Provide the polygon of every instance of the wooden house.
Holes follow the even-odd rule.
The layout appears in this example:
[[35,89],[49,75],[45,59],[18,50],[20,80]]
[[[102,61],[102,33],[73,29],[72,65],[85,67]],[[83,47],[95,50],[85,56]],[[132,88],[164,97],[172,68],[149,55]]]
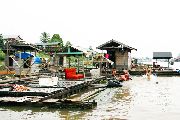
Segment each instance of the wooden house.
[[109,67],[111,68],[115,68],[120,70],[125,69],[130,69],[131,67],[131,50],[138,50],[134,48],[124,44],[125,43],[122,43],[112,39],[112,40],[109,41],[97,47],[97,49],[104,50],[108,51],[106,52],[108,53],[104,56],[115,63],[111,66]]
[[[20,36],[15,36],[9,35],[7,36],[3,36],[3,38],[5,41],[5,46],[3,47],[3,51],[6,55],[5,64],[6,62],[7,69],[11,70],[11,69],[15,70],[15,74],[21,76],[23,74],[28,75],[32,73],[36,68],[33,69],[32,65],[36,65],[34,64],[33,63],[33,58],[36,54],[36,51],[40,51],[40,49],[36,49],[38,48],[34,45],[26,43],[23,40]],[[34,55],[31,54],[34,53]]]

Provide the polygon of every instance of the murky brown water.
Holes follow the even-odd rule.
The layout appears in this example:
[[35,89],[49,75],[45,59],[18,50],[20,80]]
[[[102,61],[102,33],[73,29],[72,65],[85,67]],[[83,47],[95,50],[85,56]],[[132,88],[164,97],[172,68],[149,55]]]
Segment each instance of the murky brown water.
[[82,111],[80,110],[64,110],[58,109],[36,108],[14,107],[8,107],[0,108],[0,113],[1,119],[6,120],[41,120],[45,119],[52,120],[85,119],[99,120],[100,119],[116,119],[139,120],[180,120],[180,77],[157,77],[158,85],[155,80],[148,81],[142,77],[133,77],[133,81],[128,81],[123,83],[124,86],[121,88],[109,88],[104,91],[102,91],[99,95],[94,98],[98,103],[97,107],[91,110]]

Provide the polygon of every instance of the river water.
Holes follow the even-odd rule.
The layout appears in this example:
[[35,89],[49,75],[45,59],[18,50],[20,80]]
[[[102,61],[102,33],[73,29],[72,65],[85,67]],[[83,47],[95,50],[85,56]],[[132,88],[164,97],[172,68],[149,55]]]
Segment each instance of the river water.
[[[95,120],[93,119],[100,120],[129,120],[179,120],[180,118],[180,77],[158,77],[149,81],[141,76],[133,76],[133,80],[124,82],[123,87],[119,88],[108,88],[101,92],[94,98],[98,103],[97,107],[91,110],[67,110],[57,109],[37,108],[15,107],[0,107],[0,120],[44,120],[72,120],[77,119],[77,120],[81,119],[86,120]],[[158,82],[158,84],[155,83]]]

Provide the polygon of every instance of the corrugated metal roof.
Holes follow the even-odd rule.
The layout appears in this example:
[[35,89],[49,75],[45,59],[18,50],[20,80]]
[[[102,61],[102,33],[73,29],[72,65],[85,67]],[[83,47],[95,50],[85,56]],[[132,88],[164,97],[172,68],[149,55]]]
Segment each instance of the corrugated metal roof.
[[35,46],[31,44],[14,44],[16,45],[11,45],[12,48],[13,46],[13,48],[21,51],[26,50],[33,50],[42,51]]
[[84,53],[88,53],[88,50],[79,46],[75,46],[73,45],[70,47],[74,47],[73,48],[78,50]]
[[35,45],[44,46],[53,45],[57,45],[61,42],[53,42],[51,43],[35,43]]
[[24,40],[19,36],[21,35],[3,35],[3,39],[8,39],[13,38],[17,40]]
[[168,59],[172,58],[172,53],[170,52],[153,52],[153,59]]
[[134,48],[124,44],[125,43],[122,43],[118,41],[112,39],[112,40],[109,41],[97,47],[97,49],[106,50],[108,48],[127,48],[131,50],[138,50]]

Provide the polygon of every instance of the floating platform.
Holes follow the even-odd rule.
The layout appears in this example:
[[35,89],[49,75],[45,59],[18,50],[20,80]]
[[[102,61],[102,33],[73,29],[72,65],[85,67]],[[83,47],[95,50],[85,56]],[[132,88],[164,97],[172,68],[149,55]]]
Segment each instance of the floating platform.
[[16,91],[10,91],[7,82],[0,90],[0,106],[24,106],[41,107],[60,108],[74,108],[87,109],[91,109],[98,105],[97,104],[95,101],[89,101],[89,99],[96,95],[100,90],[90,93],[83,99],[71,100],[73,99],[68,99],[69,97],[74,95],[77,94],[82,93],[90,88],[91,85],[100,81],[101,80],[106,79],[106,77],[98,77],[100,78],[93,79],[89,79],[79,80],[81,81],[75,80],[72,81],[68,80],[59,80],[57,85],[53,86],[41,86],[37,84],[30,84],[28,85],[29,89],[28,91],[24,91],[20,92]]
[[[57,108],[60,109],[64,108],[68,109],[67,108],[69,109],[71,108],[86,109],[91,109],[97,106],[97,102],[93,101],[92,102],[86,101],[87,102],[77,101],[69,101],[71,100],[58,101],[52,100],[52,102],[45,102],[31,101],[27,98],[26,100],[25,98],[21,99],[17,98],[19,99],[16,99],[16,101],[12,101],[8,100],[9,101],[3,100],[0,101],[1,106],[24,106],[39,107]],[[15,100],[15,98],[8,98],[11,99]]]
[[[160,71],[155,71],[155,74],[158,76],[180,76],[180,71],[165,70],[158,70]],[[145,73],[146,72],[141,70],[137,71],[133,71],[129,70],[130,75],[144,75]],[[112,71],[110,70],[105,70],[107,71],[102,71],[102,75],[106,76],[107,77],[111,77],[112,75]],[[123,73],[123,71],[118,71],[117,69],[117,75],[120,75],[118,74]]]
[[[180,72],[178,71],[165,70],[163,71],[155,71],[154,73],[158,76],[180,76]],[[132,75],[143,75],[146,73],[143,71],[130,71],[128,72]]]

